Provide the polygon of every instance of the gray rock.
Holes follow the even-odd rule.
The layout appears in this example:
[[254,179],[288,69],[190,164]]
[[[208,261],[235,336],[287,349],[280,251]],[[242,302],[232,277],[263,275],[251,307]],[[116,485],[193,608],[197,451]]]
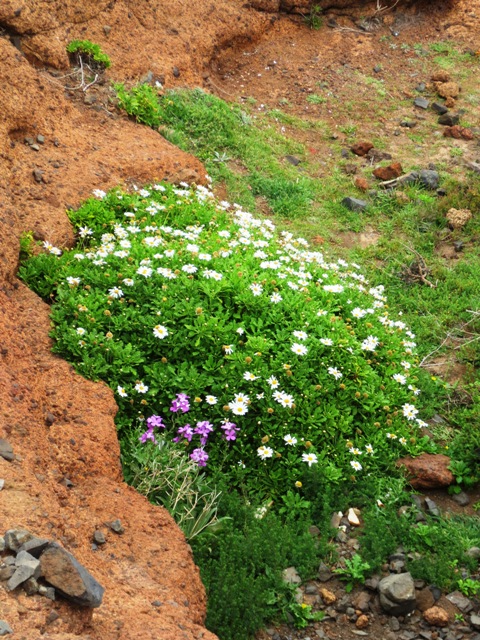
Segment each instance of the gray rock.
[[302,581],[295,567],[288,567],[283,571],[282,576],[284,582],[288,584],[300,584]]
[[449,114],[448,113],[441,115],[438,119],[438,123],[445,126],[453,126],[459,123],[460,118],[460,114]]
[[2,620],[0,620],[0,636],[2,636],[13,633],[13,630],[6,621]]
[[417,122],[415,121],[404,120],[400,122],[400,126],[406,128],[414,128],[417,124]]
[[466,555],[475,559],[479,559],[480,557],[480,548],[475,546],[470,548],[469,548],[466,553]]
[[4,479],[0,479],[0,491],[3,490],[5,484],[5,480]]
[[420,82],[415,88],[416,91],[421,93],[425,91],[426,90],[426,86],[424,82]]
[[396,632],[400,630],[400,624],[397,618],[393,616],[389,618],[389,626],[392,631]]
[[43,135],[39,134],[36,139],[39,144],[44,144],[45,142],[45,137]]
[[469,599],[464,596],[460,591],[454,591],[446,596],[447,600],[448,600],[453,604],[459,608],[462,612],[467,613],[471,611],[473,607]]
[[22,546],[24,544],[33,537],[29,531],[22,529],[11,529],[6,532],[5,536],[5,540],[6,548],[13,551],[18,552]]
[[49,587],[40,584],[38,588],[38,593],[43,596],[53,601],[55,601],[55,590],[53,587]]
[[440,510],[436,503],[432,500],[426,496],[425,501],[426,509],[431,515],[439,517],[441,515]]
[[30,562],[39,562],[38,560],[34,558],[31,554],[26,551],[19,551],[15,559],[15,564],[17,567]]
[[328,581],[332,578],[333,574],[332,572],[326,564],[322,562],[319,567],[318,570],[318,574],[317,574],[319,581],[323,583]]
[[38,144],[32,144],[31,147],[31,149],[38,152],[40,149],[40,148]]
[[380,582],[380,580],[378,576],[372,576],[371,578],[367,578],[365,582],[365,588],[371,591],[376,591]]
[[[468,495],[463,491],[459,492],[461,493],[455,494],[451,497],[455,502],[461,506],[466,506],[470,503],[470,499]],[[455,246],[455,251],[459,251],[463,250],[463,243],[461,243],[459,249]]]
[[34,180],[38,183],[40,183],[44,181],[43,175],[44,173],[44,171],[37,168],[33,170],[33,174]]
[[480,630],[480,615],[476,614],[472,614],[470,617],[470,623],[475,629]]
[[[458,253],[463,251],[465,246],[463,241],[455,241],[454,244],[454,251]],[[468,501],[464,504],[462,504],[457,501],[461,498],[457,498],[464,492],[460,492],[462,493],[457,495],[459,496],[454,496],[453,499],[461,506],[466,506],[469,502],[470,500],[466,493],[465,496],[466,496]]]
[[437,113],[440,115],[443,115],[447,113],[448,111],[447,106],[446,108],[443,104],[436,102],[435,101],[432,105],[432,109]]
[[4,439],[0,439],[0,457],[1,457],[8,461],[13,461],[15,457],[13,451],[12,447],[8,441]]
[[102,531],[98,530],[96,530],[93,535],[93,539],[96,544],[98,545],[102,545],[106,543],[106,539],[105,535]]
[[35,594],[39,591],[39,585],[36,579],[32,577],[27,580],[23,583],[23,588],[25,591],[27,595],[31,596]]
[[50,541],[48,539],[40,538],[34,536],[20,547],[19,552],[25,551],[29,553],[32,557],[38,558],[44,549],[46,548]]
[[10,579],[12,577],[16,570],[15,566],[9,565],[2,566],[4,565],[0,566],[0,581],[6,581]]
[[437,171],[429,170],[423,170],[419,172],[419,177],[418,179],[421,184],[427,188],[434,190],[438,188],[439,182],[439,175]]
[[299,165],[301,161],[296,157],[292,155],[286,155],[285,158],[285,160],[294,166],[298,166]]
[[56,543],[51,543],[41,555],[40,560],[42,575],[45,581],[56,589],[63,596],[78,605],[95,608],[101,606],[104,589],[82,565],[68,552]]
[[416,602],[414,582],[409,572],[400,574],[388,576],[380,581],[378,588],[380,596],[380,603],[383,609],[388,613],[395,616],[405,615],[411,612],[415,609]]
[[40,565],[39,561],[34,559],[33,561],[29,561],[25,560],[20,566],[17,566],[14,573],[8,581],[6,586],[8,591],[12,591],[20,585],[30,578],[35,577],[39,577],[40,573]]
[[121,523],[120,519],[117,519],[109,523],[107,523],[111,530],[119,534],[123,534],[125,530]]
[[414,103],[415,106],[423,109],[427,109],[430,103],[429,100],[423,97],[419,97],[415,98]]
[[5,549],[5,538],[1,536],[0,537],[0,552],[3,552]]
[[368,205],[365,201],[356,198],[350,197],[345,197],[340,203],[352,211],[360,212],[366,209]]

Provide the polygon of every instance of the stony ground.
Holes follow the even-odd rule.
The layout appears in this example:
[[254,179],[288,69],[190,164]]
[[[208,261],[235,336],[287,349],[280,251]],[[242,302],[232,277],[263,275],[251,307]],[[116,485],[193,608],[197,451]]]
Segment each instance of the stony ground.
[[[23,527],[40,536],[60,542],[106,587],[101,609],[74,609],[68,603],[0,588],[1,616],[13,629],[15,637],[35,640],[40,636],[56,640],[91,639],[212,638],[204,628],[205,594],[184,537],[164,510],[154,508],[122,482],[114,422],[116,408],[109,388],[78,378],[69,365],[50,354],[48,307],[16,279],[21,232],[33,230],[35,238],[68,247],[74,240],[65,209],[77,205],[94,189],[159,179],[203,181],[204,170],[198,161],[168,144],[154,132],[118,115],[109,100],[109,81],[155,77],[167,87],[199,85],[227,99],[255,98],[260,105],[284,98],[286,110],[322,115],[339,125],[337,113],[323,113],[323,107],[305,103],[304,96],[317,90],[316,82],[329,81],[343,102],[358,94],[358,86],[350,87],[350,70],[366,71],[380,64],[384,74],[398,74],[404,84],[398,90],[412,92],[417,79],[407,79],[409,67],[399,49],[385,49],[357,24],[365,14],[375,14],[376,3],[360,3],[362,7],[327,11],[325,17],[333,27],[316,32],[306,29],[300,18],[259,11],[239,0],[181,2],[84,0],[80,5],[73,0],[5,0],[0,7],[0,218],[2,225],[0,252],[0,436],[13,446],[14,460],[0,459],[2,530]],[[283,637],[351,637],[366,634],[380,638],[433,638],[448,632],[426,626],[418,612],[402,620],[380,613],[373,589],[356,602],[357,592],[344,599],[340,582],[312,582],[304,591],[316,605],[330,609],[328,620],[300,635],[290,629],[268,630]],[[417,3],[412,9],[386,13],[381,27],[386,36],[412,42],[453,37],[478,50],[479,0],[461,0],[455,3]],[[64,47],[72,38],[87,38],[98,43],[115,61],[104,82],[89,93],[68,90],[70,68]],[[471,625],[450,619],[448,630],[455,639],[476,637]],[[305,140],[316,154],[330,153],[320,140],[307,132]],[[96,530],[105,533],[106,543],[100,547],[92,541]],[[118,535],[107,525],[119,518],[125,531]],[[406,162],[408,154],[399,139],[397,159]],[[336,600],[327,604],[319,589],[331,590]],[[348,82],[333,71],[340,61],[345,68]],[[363,630],[357,621],[364,615],[372,619]],[[344,549],[355,549],[350,534]],[[275,3],[253,3],[264,9]]]

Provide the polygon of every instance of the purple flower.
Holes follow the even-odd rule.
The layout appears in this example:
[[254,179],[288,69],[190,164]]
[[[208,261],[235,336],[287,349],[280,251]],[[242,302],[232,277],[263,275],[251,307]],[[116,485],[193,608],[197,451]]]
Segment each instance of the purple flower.
[[207,442],[209,435],[213,430],[213,425],[207,421],[197,422],[197,425],[193,432],[201,436],[200,442],[203,447]]
[[150,430],[156,427],[159,428],[165,428],[166,424],[163,424],[163,419],[161,416],[155,415],[151,415],[147,420],[147,424]]
[[199,467],[203,467],[206,466],[207,461],[209,457],[207,453],[201,448],[197,448],[190,454],[190,458],[195,462],[197,463]]
[[188,412],[190,408],[190,405],[188,401],[189,397],[185,394],[182,393],[178,394],[176,399],[172,401],[172,404],[169,411],[176,412],[181,411],[184,413]]
[[232,423],[228,421],[224,421],[221,425],[221,429],[224,430],[224,436],[227,441],[235,441],[237,436],[237,431],[240,431],[239,427],[237,427],[235,423]]
[[154,436],[153,432],[153,428],[150,427],[147,431],[146,431],[139,437],[139,441],[144,444],[147,440],[151,440],[153,443],[157,444],[157,442]]
[[[193,435],[194,432],[190,425],[191,424],[186,424],[185,426],[181,427],[177,430],[178,437],[183,436],[189,443],[192,439]],[[178,442],[179,438],[175,438],[175,440],[173,440]]]

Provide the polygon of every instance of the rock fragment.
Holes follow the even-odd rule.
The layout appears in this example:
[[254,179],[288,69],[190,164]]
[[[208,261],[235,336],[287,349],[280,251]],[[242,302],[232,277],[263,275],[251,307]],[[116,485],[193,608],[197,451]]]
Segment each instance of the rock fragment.
[[378,587],[380,598],[380,603],[383,609],[388,613],[395,616],[405,615],[411,612],[415,609],[416,602],[414,582],[410,573],[393,574],[381,580]]
[[352,211],[360,212],[366,209],[368,205],[366,201],[359,199],[351,197],[345,197],[341,203],[346,207]]
[[449,617],[447,612],[443,608],[436,606],[434,606],[424,611],[423,616],[426,621],[432,626],[443,627],[448,626],[449,622]]
[[56,543],[51,543],[41,555],[40,560],[42,575],[45,581],[56,589],[63,596],[78,605],[95,608],[101,606],[104,589],[82,565],[69,553]]
[[21,549],[21,547],[33,537],[29,531],[22,529],[11,529],[6,532],[5,537],[5,544],[7,549],[17,552]]
[[356,143],[349,149],[356,155],[362,157],[367,155],[367,154],[374,146],[371,142],[367,141],[361,141],[363,142]]
[[13,633],[13,630],[7,622],[3,620],[0,620],[0,636],[4,636]]
[[15,457],[13,451],[12,447],[8,441],[4,439],[0,439],[0,457],[8,461],[13,461]]

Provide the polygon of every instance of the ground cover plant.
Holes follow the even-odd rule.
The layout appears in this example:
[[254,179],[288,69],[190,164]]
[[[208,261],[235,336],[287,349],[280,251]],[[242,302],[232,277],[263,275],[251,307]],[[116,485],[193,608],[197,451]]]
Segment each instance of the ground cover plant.
[[357,264],[325,261],[321,253],[310,250],[306,241],[285,231],[277,235],[271,221],[255,219],[241,208],[215,202],[207,189],[158,185],[129,194],[115,191],[98,200],[92,199],[71,216],[79,231],[81,246],[63,253],[45,242],[46,252],[28,262],[20,273],[44,298],[54,297],[53,313],[55,350],[75,363],[78,371],[89,378],[106,380],[115,390],[120,409],[118,421],[121,436],[135,428],[143,430],[142,439],[155,442],[157,434],[169,434],[199,466],[229,473],[234,484],[255,487],[256,497],[277,498],[300,482],[305,470],[315,464],[332,480],[385,471],[404,453],[415,454],[435,446],[421,434],[424,424],[415,405],[419,392],[415,356],[415,337],[403,321],[388,313],[383,286],[371,287]]

